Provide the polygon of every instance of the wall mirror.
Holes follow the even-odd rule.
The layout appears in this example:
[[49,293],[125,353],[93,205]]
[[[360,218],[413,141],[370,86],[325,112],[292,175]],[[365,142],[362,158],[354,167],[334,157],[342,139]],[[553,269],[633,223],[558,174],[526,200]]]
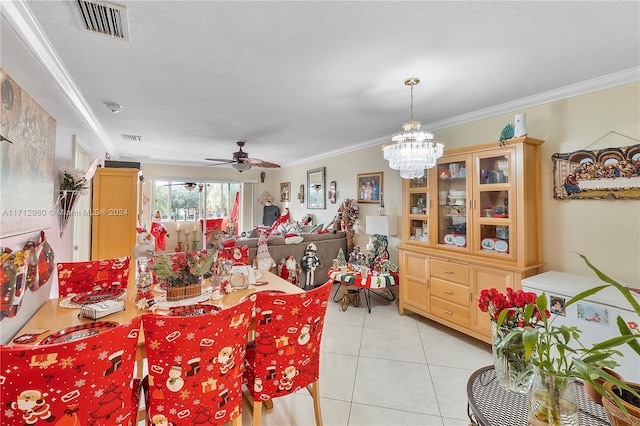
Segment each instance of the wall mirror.
[[312,209],[326,209],[325,199],[326,195],[325,173],[325,166],[320,168],[312,169],[307,171],[307,208]]

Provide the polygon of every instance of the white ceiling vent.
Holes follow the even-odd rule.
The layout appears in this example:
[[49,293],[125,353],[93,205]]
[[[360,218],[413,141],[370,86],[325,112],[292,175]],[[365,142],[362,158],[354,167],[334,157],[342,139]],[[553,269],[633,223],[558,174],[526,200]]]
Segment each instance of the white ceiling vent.
[[78,11],[81,25],[87,30],[93,32],[129,41],[129,31],[128,26],[127,11],[125,7],[102,1],[97,1],[77,0]]
[[142,142],[143,138],[141,135],[135,135],[125,134],[121,134],[122,139],[126,141],[141,142]]

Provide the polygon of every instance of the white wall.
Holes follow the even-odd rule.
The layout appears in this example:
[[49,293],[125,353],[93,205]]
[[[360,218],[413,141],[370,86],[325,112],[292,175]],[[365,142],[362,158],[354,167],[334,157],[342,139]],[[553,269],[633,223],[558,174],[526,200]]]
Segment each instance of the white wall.
[[[79,117],[62,93],[27,49],[3,16],[0,22],[0,49],[1,67],[33,98],[57,121],[54,171],[72,167],[72,146],[73,136],[77,134],[91,150],[93,157],[103,157],[106,149]],[[13,318],[6,318],[0,322],[0,343],[6,343],[12,339],[14,335],[49,297],[52,285],[57,285],[55,274],[47,285],[34,292],[27,290],[17,316]],[[56,261],[72,261],[72,234],[73,224],[69,223],[62,238],[59,237],[58,217],[51,217],[51,227],[45,230],[48,241],[54,251]],[[0,239],[0,246],[19,251],[32,234],[26,234]],[[51,205],[53,208],[57,195],[57,190],[51,198]],[[58,175],[53,188],[58,186]],[[0,200],[0,210],[2,207],[2,200]],[[89,240],[89,234],[85,236]]]
[[[634,144],[639,142],[617,136],[609,136],[596,144],[592,143],[612,130],[640,140],[640,83],[633,83],[505,114],[470,123],[436,131],[436,138],[444,142],[447,150],[495,141],[506,124],[513,123],[515,113],[526,113],[529,136],[545,140],[541,148],[542,218],[543,270],[554,270],[588,276],[594,276],[575,253],[583,253],[598,267],[619,281],[635,284],[640,284],[640,200],[553,200],[552,154],[583,149],[596,149]],[[400,217],[402,204],[401,180],[397,171],[391,169],[383,158],[380,145],[279,170],[269,170],[264,184],[259,185],[258,195],[265,189],[278,198],[280,182],[291,182],[292,194],[290,203],[276,203],[282,208],[289,207],[292,220],[300,220],[307,213],[314,214],[314,223],[329,223],[336,213],[341,201],[348,197],[355,198],[357,173],[384,172],[383,191],[387,215]],[[297,199],[299,186],[306,183],[306,171],[318,167],[326,167],[326,183],[337,180],[337,204],[326,203],[326,210],[307,209],[306,202],[302,205]],[[377,215],[377,204],[360,204],[363,229],[366,215]],[[398,236],[389,238],[392,262],[398,262],[397,246],[401,240]],[[196,168],[187,168],[172,176],[183,178],[192,173],[202,173]],[[356,243],[364,246],[368,237],[362,234],[356,237]]]
[[554,270],[593,277],[593,273],[575,253],[579,252],[587,256],[591,262],[613,278],[632,284],[640,284],[640,200],[554,200],[553,195],[552,154],[570,152],[582,149],[597,149],[638,144],[640,142],[614,135],[608,136],[594,145],[594,141],[612,131],[640,140],[640,82],[625,85],[490,118],[436,132],[438,139],[444,141],[449,149],[497,140],[501,130],[507,123],[513,123],[515,113],[527,113],[528,136],[546,140],[541,147],[542,216],[542,230],[544,270]]

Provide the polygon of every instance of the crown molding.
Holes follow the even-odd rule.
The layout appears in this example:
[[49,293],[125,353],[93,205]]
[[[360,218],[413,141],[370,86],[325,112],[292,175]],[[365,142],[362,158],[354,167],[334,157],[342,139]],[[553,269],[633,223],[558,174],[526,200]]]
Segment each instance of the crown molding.
[[115,159],[119,157],[119,153],[99,121],[66,70],[62,62],[57,55],[40,27],[23,0],[1,1],[0,12],[28,49],[40,63],[79,115],[93,131],[98,138]]
[[458,116],[424,125],[432,131],[447,128],[520,110],[540,105],[570,98],[618,86],[635,82],[640,81],[640,67],[636,67],[630,69],[606,75],[545,92],[479,110]]

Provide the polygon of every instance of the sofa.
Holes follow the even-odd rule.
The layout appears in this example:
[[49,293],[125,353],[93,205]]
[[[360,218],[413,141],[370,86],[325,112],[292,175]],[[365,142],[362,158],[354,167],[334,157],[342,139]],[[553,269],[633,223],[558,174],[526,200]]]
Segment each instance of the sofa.
[[[267,238],[267,248],[272,258],[277,262],[281,259],[291,255],[300,263],[304,255],[305,250],[308,244],[312,242],[316,245],[316,256],[320,259],[320,264],[315,271],[313,285],[319,285],[325,283],[328,279],[327,272],[332,266],[333,259],[337,258],[339,249],[342,248],[343,252],[347,255],[347,245],[346,234],[343,232],[331,232],[322,234],[312,233],[302,233],[303,241],[295,244],[286,244],[284,235],[272,235]],[[251,237],[249,238],[238,238],[235,242],[235,246],[240,246],[247,245],[249,248],[249,259],[252,260],[256,257],[258,237]],[[304,270],[300,277],[300,282],[306,285],[306,278]]]

